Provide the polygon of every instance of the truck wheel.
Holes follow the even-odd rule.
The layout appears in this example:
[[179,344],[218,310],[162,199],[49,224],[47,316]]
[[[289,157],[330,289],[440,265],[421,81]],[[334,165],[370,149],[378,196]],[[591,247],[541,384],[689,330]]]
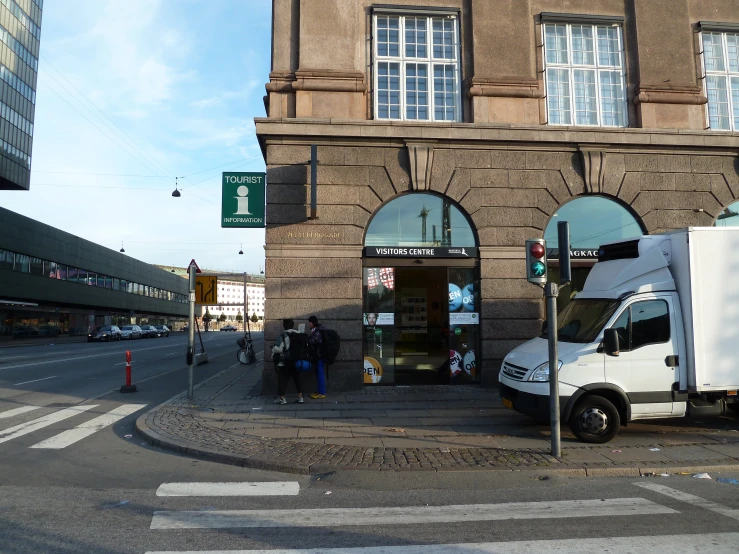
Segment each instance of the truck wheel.
[[620,417],[617,409],[610,401],[600,396],[592,395],[580,400],[572,412],[569,422],[572,431],[578,439],[584,442],[601,444],[610,441],[618,433],[620,425]]

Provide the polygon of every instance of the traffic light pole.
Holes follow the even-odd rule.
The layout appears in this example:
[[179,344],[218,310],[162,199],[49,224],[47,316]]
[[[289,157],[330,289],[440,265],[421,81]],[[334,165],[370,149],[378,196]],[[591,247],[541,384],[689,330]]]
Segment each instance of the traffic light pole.
[[552,282],[548,282],[545,287],[545,292],[547,308],[549,360],[550,417],[551,435],[551,455],[558,458],[561,457],[560,422],[560,411],[558,377],[558,346],[557,342],[558,338],[557,307],[556,303],[558,294],[558,285]]

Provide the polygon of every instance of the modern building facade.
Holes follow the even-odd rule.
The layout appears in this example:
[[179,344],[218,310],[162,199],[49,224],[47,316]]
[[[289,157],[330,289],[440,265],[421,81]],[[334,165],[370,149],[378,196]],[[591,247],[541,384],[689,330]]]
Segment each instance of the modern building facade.
[[[546,237],[551,277],[557,277],[556,221],[570,221],[574,283],[560,294],[560,307],[581,287],[601,243],[688,226],[730,225],[739,222],[739,14],[735,0],[408,0],[390,5],[364,0],[273,0],[273,54],[265,104],[268,116],[255,122],[267,167],[266,290],[266,340],[275,339],[284,316],[301,321],[314,314],[342,334],[342,350],[328,382],[335,389],[420,383],[496,383],[501,360],[511,349],[539,333],[545,313],[541,290],[525,281],[525,239]],[[311,213],[311,145],[317,146],[317,217]],[[265,368],[265,387],[274,372]]]
[[39,45],[43,5],[43,0],[0,0],[0,190],[28,190],[30,186],[30,175],[39,56]]
[[0,207],[0,341],[24,338],[56,337],[60,335],[82,335],[98,325],[141,323],[173,325],[184,320],[188,314],[187,282],[173,274]]

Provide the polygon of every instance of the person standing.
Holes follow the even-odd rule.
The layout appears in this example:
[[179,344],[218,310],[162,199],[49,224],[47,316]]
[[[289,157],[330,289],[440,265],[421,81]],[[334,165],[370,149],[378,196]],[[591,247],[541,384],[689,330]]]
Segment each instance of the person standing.
[[309,341],[313,350],[315,359],[316,385],[317,391],[309,396],[314,399],[326,399],[326,393],[325,361],[323,353],[323,339],[322,335],[323,327],[319,322],[316,316],[310,316],[308,320],[311,332]]
[[302,388],[301,377],[298,371],[296,370],[294,361],[288,359],[287,353],[291,345],[290,337],[298,333],[294,328],[294,321],[291,319],[283,319],[283,332],[278,337],[272,350],[273,358],[278,374],[278,392],[279,398],[274,402],[282,405],[287,404],[285,397],[290,378],[292,378],[296,386],[297,392],[297,403],[304,403]]

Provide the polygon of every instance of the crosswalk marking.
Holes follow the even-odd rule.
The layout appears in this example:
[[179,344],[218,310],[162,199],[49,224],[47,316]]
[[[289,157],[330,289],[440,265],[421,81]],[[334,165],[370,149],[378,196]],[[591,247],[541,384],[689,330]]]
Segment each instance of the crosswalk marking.
[[256,550],[166,551],[150,551],[145,554],[472,554],[529,554],[533,552],[559,552],[571,554],[589,554],[623,552],[655,553],[672,552],[702,551],[709,547],[712,554],[735,554],[739,533],[717,533],[709,534],[624,537],[603,537],[588,539],[572,539],[451,544],[386,546],[378,547],[365,547],[301,549]]
[[41,408],[38,406],[24,406],[17,408],[13,409],[0,413],[0,419],[10,418]]
[[730,508],[703,498],[662,485],[654,483],[640,482],[634,484],[645,489],[694,505],[734,519],[739,521],[739,509]]
[[20,424],[0,432],[0,444],[43,428],[97,407],[97,405],[84,405],[82,406],[75,406],[58,411],[28,422]]
[[81,424],[74,428],[63,432],[55,436],[40,442],[30,447],[37,449],[62,449],[81,440],[139,410],[145,407],[145,404],[123,404],[103,415]]
[[400,524],[421,524],[520,519],[571,518],[601,516],[669,514],[679,512],[641,498],[615,498],[617,499],[537,502],[435,506],[344,508],[289,510],[176,511],[155,511],[150,528],[159,529],[275,528],[282,527],[374,526]]
[[195,482],[193,483],[164,483],[158,489],[155,495],[163,497],[187,497],[191,496],[206,497],[253,496],[291,496],[298,495],[300,488],[298,482]]

